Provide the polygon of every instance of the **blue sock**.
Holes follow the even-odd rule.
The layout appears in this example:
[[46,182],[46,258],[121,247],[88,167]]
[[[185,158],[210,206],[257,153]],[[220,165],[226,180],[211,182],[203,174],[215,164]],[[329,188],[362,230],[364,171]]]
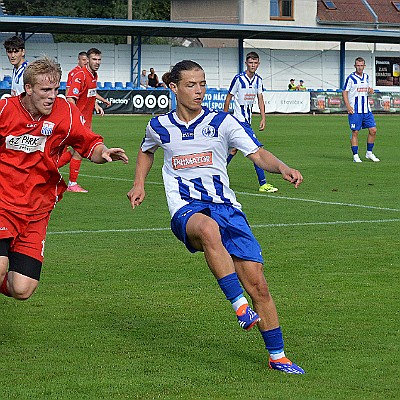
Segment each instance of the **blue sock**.
[[270,354],[283,352],[284,348],[284,342],[282,332],[280,327],[274,329],[266,331],[261,331],[262,336],[264,340],[266,349],[267,349]]
[[351,146],[352,151],[353,155],[358,154],[358,146]]
[[243,296],[243,290],[241,286],[238,278],[236,272],[233,273],[228,275],[222,278],[217,280],[218,284],[228,300],[232,303],[238,299]]
[[367,151],[371,151],[372,152],[374,145],[374,143],[367,143]]
[[257,176],[260,187],[261,186],[265,184],[266,184],[266,179],[264,170],[259,167],[255,164],[254,165],[254,166]]
[[227,158],[227,165],[230,163],[234,156],[233,154],[229,154]]

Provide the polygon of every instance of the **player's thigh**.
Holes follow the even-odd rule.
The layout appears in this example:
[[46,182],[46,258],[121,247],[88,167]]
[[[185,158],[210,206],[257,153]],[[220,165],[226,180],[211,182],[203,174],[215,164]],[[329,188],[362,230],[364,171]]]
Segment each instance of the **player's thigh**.
[[0,256],[0,285],[2,281],[3,280],[8,268],[8,257],[4,256]]
[[190,242],[193,247],[199,250],[203,250],[204,246],[222,244],[219,229],[217,222],[208,216],[202,213],[194,213],[189,219],[186,226],[186,233],[188,238]]

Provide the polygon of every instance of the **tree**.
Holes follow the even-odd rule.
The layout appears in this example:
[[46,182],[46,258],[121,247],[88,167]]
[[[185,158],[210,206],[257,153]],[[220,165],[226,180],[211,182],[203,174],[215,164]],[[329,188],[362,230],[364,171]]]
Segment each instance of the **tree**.
[[[42,16],[62,16],[86,18],[98,18],[127,19],[127,14],[128,0],[20,0],[3,0],[4,5],[8,14],[13,15]],[[170,0],[132,0],[132,18],[138,20],[170,20]],[[126,36],[91,35],[57,34],[54,37],[56,42],[87,42],[110,43],[126,43]],[[161,42],[156,38],[144,38],[143,42],[148,43]]]

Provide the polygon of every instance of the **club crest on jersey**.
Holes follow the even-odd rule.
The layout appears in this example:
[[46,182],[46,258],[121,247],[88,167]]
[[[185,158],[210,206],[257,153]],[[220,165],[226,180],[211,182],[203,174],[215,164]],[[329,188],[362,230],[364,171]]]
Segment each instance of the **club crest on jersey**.
[[41,133],[42,135],[49,136],[53,133],[53,129],[55,125],[54,123],[48,121],[44,121],[42,126]]
[[216,131],[214,127],[209,125],[207,126],[205,126],[202,130],[202,135],[205,137],[215,137],[216,135]]
[[79,90],[77,88],[73,88],[72,92],[73,92],[74,95],[78,95],[79,94]]

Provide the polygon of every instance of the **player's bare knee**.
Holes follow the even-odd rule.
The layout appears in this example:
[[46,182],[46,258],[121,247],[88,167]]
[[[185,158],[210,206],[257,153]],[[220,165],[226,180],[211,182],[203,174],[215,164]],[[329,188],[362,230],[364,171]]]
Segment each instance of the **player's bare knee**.
[[220,234],[218,226],[216,222],[210,218],[208,219],[204,219],[197,227],[198,231],[199,239],[200,237],[202,243],[215,243]]
[[13,298],[17,299],[18,300],[27,300],[31,297],[35,290],[37,286],[37,284],[35,285],[31,285],[23,287],[12,288],[11,291]]

